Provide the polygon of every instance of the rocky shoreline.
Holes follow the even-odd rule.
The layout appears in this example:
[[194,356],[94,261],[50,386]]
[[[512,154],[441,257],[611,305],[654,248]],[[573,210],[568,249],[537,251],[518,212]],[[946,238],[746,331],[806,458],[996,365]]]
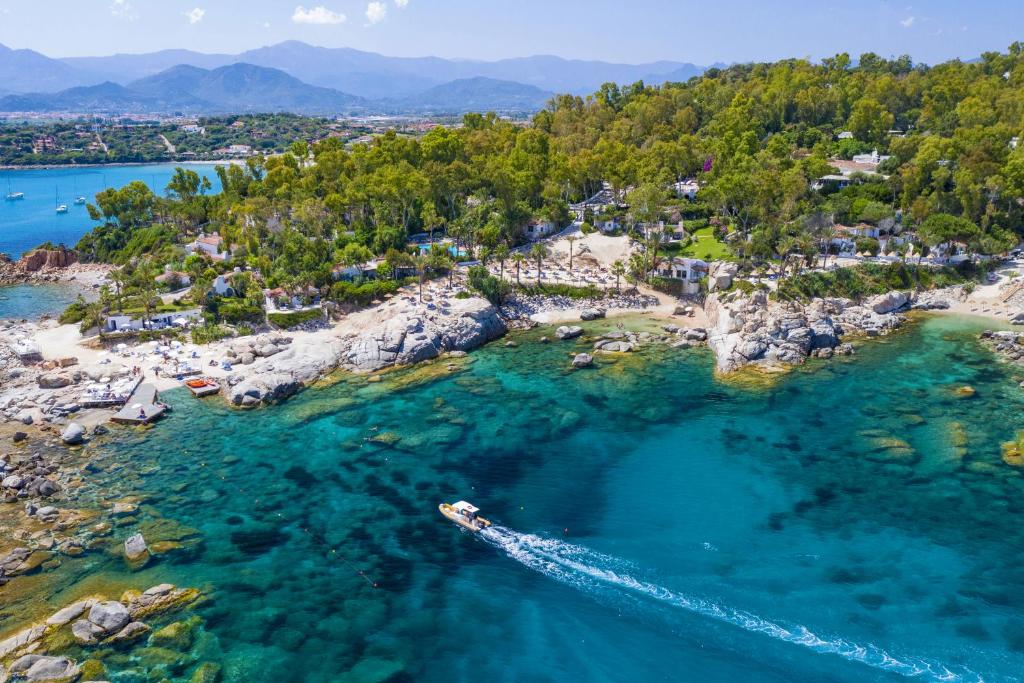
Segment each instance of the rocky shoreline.
[[[447,353],[465,353],[505,334],[508,327],[497,308],[480,298],[453,299],[427,314],[405,307],[365,331],[330,337],[317,344],[288,344],[278,336],[234,346],[227,353],[245,362],[251,359],[245,371],[227,377],[226,397],[233,406],[246,407],[281,401],[337,369],[358,373],[369,373],[392,367],[412,365],[437,358]],[[254,349],[263,357],[255,361]]]
[[905,320],[904,312],[911,310],[937,310],[949,308],[951,301],[961,300],[965,296],[961,287],[917,294],[895,291],[874,297],[861,304],[842,298],[815,299],[807,303],[769,301],[766,291],[759,290],[747,295],[739,291],[710,294],[705,302],[705,311],[709,320],[708,343],[715,353],[717,372],[725,374],[750,366],[773,371],[800,364],[812,357],[828,359],[835,355],[851,355],[854,351],[852,344],[844,339],[883,336],[900,327]]
[[23,254],[20,259],[14,260],[6,254],[0,253],[0,286],[64,282],[81,282],[96,288],[110,271],[112,266],[100,264],[87,264],[79,262],[77,254],[73,251],[65,248],[37,249]]

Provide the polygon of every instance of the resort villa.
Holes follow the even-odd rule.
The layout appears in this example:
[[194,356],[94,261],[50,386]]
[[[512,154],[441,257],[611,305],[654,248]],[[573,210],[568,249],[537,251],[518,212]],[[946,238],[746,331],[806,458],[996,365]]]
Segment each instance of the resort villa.
[[540,240],[552,234],[556,231],[556,226],[553,222],[536,219],[532,219],[526,226],[526,235],[529,240],[534,241]]
[[813,184],[814,189],[821,189],[827,186],[833,186],[839,189],[846,187],[851,183],[854,175],[859,174],[881,176],[877,170],[879,165],[889,159],[889,156],[881,155],[876,150],[869,154],[854,155],[851,160],[833,159],[829,161],[829,165],[835,168],[839,173],[824,175]]
[[185,250],[187,254],[197,254],[209,256],[213,260],[218,261],[222,261],[231,257],[231,251],[230,247],[226,246],[222,237],[215,233],[211,235],[200,234],[193,242],[185,245]]
[[699,285],[701,278],[707,276],[709,271],[709,264],[703,260],[679,257],[662,260],[652,272],[657,277],[681,281],[683,285],[683,293],[690,295],[699,293],[700,289]]
[[187,273],[173,270],[168,266],[164,272],[154,278],[155,282],[159,285],[167,285],[176,290],[191,286],[191,276]]
[[692,178],[674,183],[672,187],[673,191],[677,197],[687,199],[692,201],[695,200],[700,189],[697,180]]
[[147,318],[138,314],[117,314],[107,316],[103,328],[103,332],[136,331],[162,329],[175,326],[182,327],[192,322],[200,320],[202,311],[198,308],[181,311],[155,313]]

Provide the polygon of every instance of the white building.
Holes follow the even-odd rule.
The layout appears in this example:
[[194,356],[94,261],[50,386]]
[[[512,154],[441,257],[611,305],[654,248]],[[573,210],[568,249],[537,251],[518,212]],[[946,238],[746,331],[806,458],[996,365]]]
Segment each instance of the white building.
[[707,276],[709,271],[709,266],[707,262],[697,259],[676,257],[661,261],[652,273],[659,277],[681,281],[683,285],[683,293],[687,295],[699,294],[701,278]]
[[193,322],[201,319],[201,310],[197,308],[183,311],[153,313],[147,322],[144,317],[126,314],[112,315],[107,317],[103,327],[103,332],[133,331],[161,329],[177,325],[179,321]]
[[230,249],[224,245],[223,238],[215,233],[209,236],[201,234],[197,239],[185,246],[186,253],[191,254],[197,253],[201,255],[205,254],[214,260],[219,261],[225,260],[231,256]]
[[536,241],[553,234],[556,230],[555,224],[549,221],[534,219],[526,225],[526,237],[532,241]]
[[698,182],[694,179],[687,179],[685,180],[674,183],[673,189],[677,197],[684,198],[691,200],[695,200],[698,192],[700,188]]

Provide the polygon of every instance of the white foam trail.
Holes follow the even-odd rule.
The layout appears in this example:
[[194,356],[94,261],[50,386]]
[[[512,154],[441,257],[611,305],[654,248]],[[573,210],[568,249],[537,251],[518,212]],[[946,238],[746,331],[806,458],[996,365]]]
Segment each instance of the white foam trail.
[[710,601],[681,594],[661,586],[639,580],[622,570],[630,565],[623,560],[555,539],[520,533],[503,527],[491,527],[481,532],[481,537],[500,548],[509,556],[534,570],[584,590],[610,586],[641,594],[656,600],[757,633],[806,648],[821,654],[829,654],[907,677],[918,677],[933,681],[983,683],[983,678],[967,670],[958,673],[937,662],[913,657],[896,657],[874,645],[860,645],[840,638],[830,639],[821,637],[802,626],[789,628],[745,611],[731,608]]

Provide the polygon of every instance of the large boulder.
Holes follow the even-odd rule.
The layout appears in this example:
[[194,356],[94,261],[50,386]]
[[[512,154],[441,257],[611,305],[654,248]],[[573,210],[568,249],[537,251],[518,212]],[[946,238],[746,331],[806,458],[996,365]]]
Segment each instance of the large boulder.
[[810,329],[813,335],[812,349],[833,348],[839,344],[839,332],[831,320],[826,318],[822,318],[811,323]]
[[120,630],[131,620],[128,609],[122,604],[116,601],[107,601],[97,603],[90,609],[88,617],[89,621],[102,629],[104,633],[109,633]]
[[727,262],[713,262],[709,270],[708,289],[711,292],[726,290],[730,288],[738,271],[738,267],[736,264]]
[[68,445],[77,445],[83,443],[86,433],[86,429],[80,424],[72,422],[65,428],[61,434],[61,438],[64,443]]
[[581,311],[580,316],[581,320],[586,321],[590,321],[604,318],[606,314],[605,310],[598,308],[589,308]]
[[76,680],[80,674],[80,668],[71,660],[65,657],[40,656],[24,673],[25,679],[30,682],[34,681],[56,683],[64,683]]
[[869,307],[877,314],[885,314],[894,312],[900,310],[908,305],[910,298],[906,292],[892,291],[875,297],[868,302]]
[[18,267],[25,272],[35,272],[45,269],[65,268],[77,262],[77,253],[62,247],[57,249],[36,249],[23,255],[18,263]]
[[575,356],[572,362],[572,366],[575,368],[583,368],[593,366],[593,358],[590,354],[584,353],[580,353]]
[[66,373],[50,373],[38,376],[37,383],[40,388],[47,389],[55,389],[67,387],[74,383],[72,376]]
[[130,563],[135,564],[145,563],[149,558],[149,549],[144,537],[141,533],[136,533],[125,540],[124,545],[125,556]]
[[578,326],[560,326],[555,333],[556,337],[561,340],[565,340],[577,338],[583,334],[583,328]]

